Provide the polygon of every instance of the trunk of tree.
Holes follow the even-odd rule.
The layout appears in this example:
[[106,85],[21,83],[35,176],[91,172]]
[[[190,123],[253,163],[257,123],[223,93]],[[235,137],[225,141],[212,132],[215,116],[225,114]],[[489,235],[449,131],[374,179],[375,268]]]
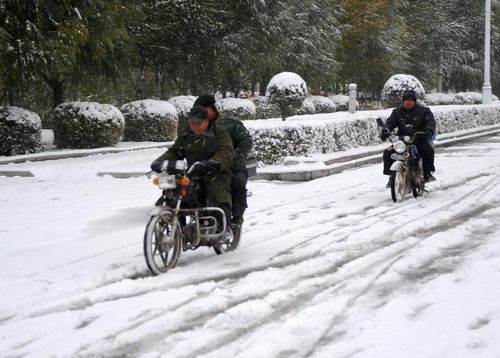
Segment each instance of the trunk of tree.
[[443,91],[443,81],[444,77],[443,68],[443,58],[441,50],[440,53],[437,70],[436,90],[438,93],[442,93]]
[[57,107],[60,104],[64,102],[64,87],[63,82],[59,81],[55,79],[49,79],[48,81],[53,93],[53,108]]
[[12,92],[10,91],[8,91],[7,94],[8,102],[10,106],[14,106],[14,97]]
[[156,80],[157,92],[157,96],[160,100],[164,100],[165,98],[165,92],[164,87],[165,81],[165,77],[164,73],[159,70],[156,73]]
[[71,96],[73,101],[80,101],[79,92],[79,80],[78,76],[74,75],[73,78],[71,85]]

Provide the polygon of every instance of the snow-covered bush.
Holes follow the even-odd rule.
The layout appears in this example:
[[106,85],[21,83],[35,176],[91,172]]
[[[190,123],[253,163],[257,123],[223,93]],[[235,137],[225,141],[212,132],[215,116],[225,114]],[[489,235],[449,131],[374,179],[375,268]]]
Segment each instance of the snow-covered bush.
[[315,114],[316,110],[315,105],[313,101],[310,97],[306,97],[299,108],[295,109],[293,112],[294,115],[300,115]]
[[462,104],[481,104],[482,102],[482,95],[481,93],[471,92],[459,92],[454,95],[458,102]]
[[41,145],[41,118],[36,114],[24,109],[12,106],[0,107],[0,155],[10,156],[37,152]]
[[340,121],[328,116],[338,116],[339,114],[324,114],[293,117],[292,121],[268,123],[273,125],[267,126],[263,123],[255,128],[252,123],[245,123],[253,138],[253,152],[258,160],[266,164],[274,164],[279,163],[287,156],[304,156],[316,153],[326,153],[344,150],[355,147],[380,143],[378,131],[375,119],[345,117]]
[[332,95],[328,97],[332,102],[333,102],[336,107],[336,111],[348,111],[349,101],[349,96],[345,95]]
[[54,130],[54,143],[59,148],[95,148],[113,145],[117,144],[123,135],[125,119],[119,109],[109,104],[103,104],[92,102],[68,102],[62,104],[55,108],[53,116]]
[[126,141],[169,141],[174,140],[177,135],[177,111],[173,104],[166,101],[146,99],[132,102],[122,105],[121,110],[125,119],[125,127],[124,136]]
[[220,115],[234,116],[242,120],[252,120],[256,118],[256,108],[255,104],[251,101],[247,99],[235,98],[225,98],[218,101],[216,105],[218,111]]
[[268,97],[262,96],[257,96],[252,99],[256,107],[256,119],[276,118],[281,116],[279,108],[276,104],[270,102]]
[[[306,99],[312,101],[313,104],[315,109],[315,113],[332,113],[336,111],[336,106],[334,102],[330,98],[323,96],[310,96]],[[346,96],[347,98],[347,103],[348,101],[348,96]]]
[[305,82],[298,74],[291,72],[283,72],[274,76],[269,83],[266,90],[266,97],[268,97],[271,103],[275,104],[279,107],[281,115],[283,121],[289,116],[294,113],[295,110],[301,107],[303,101],[307,95],[307,87]]
[[402,94],[405,90],[414,90],[417,96],[417,99],[422,101],[425,96],[425,92],[424,88],[419,80],[415,77],[411,75],[403,74],[396,74],[391,77],[384,85],[382,92],[382,101],[385,107],[395,107],[401,104],[401,100]]
[[197,97],[189,95],[183,96],[176,96],[172,97],[167,101],[170,103],[177,109],[178,115],[178,122],[177,133],[180,133],[183,129],[187,127],[188,114],[194,103]]
[[[296,116],[285,122],[274,120],[266,120],[248,121],[244,123],[252,135],[254,144],[253,151],[258,160],[265,164],[278,164],[287,156],[306,156],[319,153],[327,153],[339,151],[361,146],[380,144],[379,133],[376,123],[375,118],[380,117],[387,118],[390,114],[390,110],[360,112],[350,115],[342,112],[301,116]],[[448,106],[434,107],[433,112],[436,118],[438,134],[496,124],[500,124],[500,105],[482,106],[484,105],[460,106]]]
[[492,125],[500,123],[500,106],[486,106],[478,105],[476,106],[461,106],[437,107],[432,109],[436,120],[436,133],[447,133],[484,126]]
[[454,94],[436,93],[427,93],[425,96],[425,103],[428,105],[442,105],[461,104],[457,102],[458,100]]
[[[425,95],[425,103],[428,105],[440,105],[463,104],[481,104],[483,95],[477,92],[461,92],[457,93],[429,93]],[[498,97],[492,94],[492,101],[498,101]]]

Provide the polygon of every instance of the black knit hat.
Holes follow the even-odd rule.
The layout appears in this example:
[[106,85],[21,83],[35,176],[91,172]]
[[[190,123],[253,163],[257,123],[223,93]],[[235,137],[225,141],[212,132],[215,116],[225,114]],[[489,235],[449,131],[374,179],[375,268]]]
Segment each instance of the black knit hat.
[[195,101],[193,105],[196,106],[202,106],[206,107],[210,105],[214,106],[216,102],[215,97],[212,95],[200,95]]
[[415,91],[410,89],[406,90],[405,90],[402,95],[402,99],[403,101],[408,100],[412,100],[416,102],[417,101],[417,97]]

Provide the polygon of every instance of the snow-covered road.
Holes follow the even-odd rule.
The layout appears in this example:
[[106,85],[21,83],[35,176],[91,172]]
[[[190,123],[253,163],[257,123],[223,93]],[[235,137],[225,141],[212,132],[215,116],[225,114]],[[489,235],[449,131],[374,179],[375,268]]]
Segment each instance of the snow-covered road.
[[385,185],[387,178],[382,176],[379,164],[304,183],[252,181],[243,239],[237,251],[219,257],[206,248],[182,253],[178,267],[163,276],[150,277],[142,256],[142,238],[147,215],[159,193],[147,178],[118,179],[95,176],[98,171],[111,168],[147,169],[149,162],[162,151],[158,149],[64,160],[8,165],[16,169],[31,169],[35,178],[0,177],[0,356],[5,357],[268,357],[500,357],[500,158],[500,136],[472,143],[439,151],[436,160],[438,182],[432,183],[424,197],[394,204]]

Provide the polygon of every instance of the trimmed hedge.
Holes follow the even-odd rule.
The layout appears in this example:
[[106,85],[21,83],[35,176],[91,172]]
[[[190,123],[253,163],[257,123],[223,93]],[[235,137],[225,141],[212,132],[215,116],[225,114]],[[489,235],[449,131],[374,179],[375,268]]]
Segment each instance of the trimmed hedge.
[[[279,164],[286,156],[305,156],[322,153],[328,153],[345,150],[356,147],[380,144],[379,133],[375,119],[379,117],[386,118],[390,115],[391,110],[365,111],[350,114],[339,112],[332,114],[321,114],[291,117],[290,121],[284,122],[276,120],[248,121],[244,123],[252,135],[254,143],[253,151],[258,160],[265,164]],[[500,105],[491,105],[487,106],[478,105],[474,106],[442,106],[431,108],[435,116],[437,124],[437,133],[446,133],[489,125],[500,124]]]
[[36,114],[24,109],[12,106],[0,107],[0,155],[5,156],[19,155],[37,152],[41,146],[41,118]]
[[122,139],[124,128],[124,118],[121,112],[115,107],[109,104],[101,104],[93,102],[68,102],[62,104],[55,108],[53,116],[54,130],[54,143],[59,148],[96,148],[115,145]]
[[125,120],[125,128],[124,135],[126,141],[171,141],[175,139],[177,135],[178,117],[178,113],[174,105],[166,101],[148,99],[131,102],[123,105],[120,109],[124,116]]
[[247,99],[235,98],[225,98],[218,101],[216,105],[218,110],[220,114],[228,116],[234,116],[242,120],[252,120],[256,118],[256,108],[255,104],[251,101]]
[[281,116],[281,114],[278,106],[270,102],[268,98],[264,96],[258,96],[251,99],[255,105],[256,109],[256,118],[258,119],[277,118]]

